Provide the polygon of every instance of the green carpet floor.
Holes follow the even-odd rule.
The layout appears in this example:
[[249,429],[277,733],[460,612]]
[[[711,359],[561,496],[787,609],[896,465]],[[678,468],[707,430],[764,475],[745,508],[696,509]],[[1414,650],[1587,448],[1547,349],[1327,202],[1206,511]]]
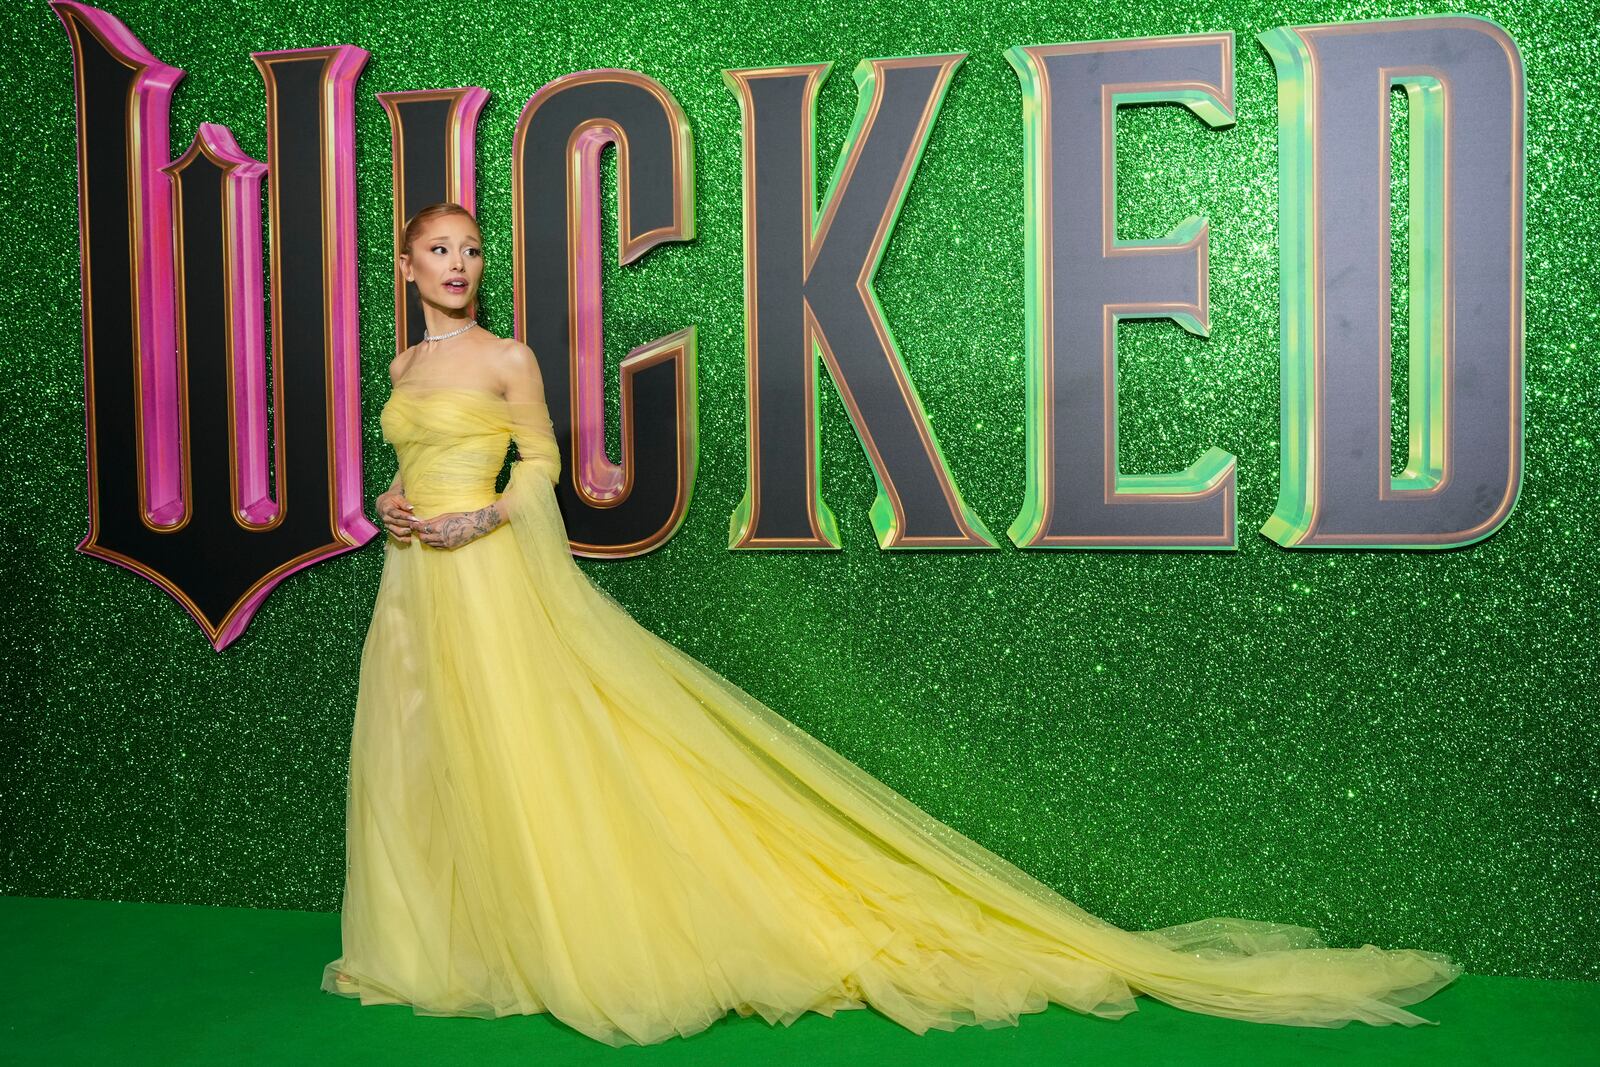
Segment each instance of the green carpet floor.
[[789,1029],[731,1015],[699,1035],[646,1047],[611,1048],[574,1032],[546,1015],[489,1020],[414,1016],[407,1007],[362,1005],[319,990],[321,968],[339,953],[338,917],[334,914],[0,896],[0,1064],[290,1063],[301,1064],[613,1064],[773,1065],[1104,1064],[1600,1064],[1600,983],[1465,976],[1417,1008],[1442,1025],[1410,1028],[1351,1024],[1339,1029],[1268,1026],[1187,1013],[1142,996],[1139,1011],[1112,1022],[1053,1007],[1012,1027],[912,1034],[869,1010],[841,1012],[831,1019],[810,1013]]

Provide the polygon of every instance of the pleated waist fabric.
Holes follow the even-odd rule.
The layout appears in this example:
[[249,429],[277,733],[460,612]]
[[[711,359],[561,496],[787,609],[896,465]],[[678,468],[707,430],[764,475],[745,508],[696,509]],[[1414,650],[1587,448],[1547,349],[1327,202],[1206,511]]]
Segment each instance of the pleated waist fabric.
[[560,473],[559,451],[546,404],[542,401],[513,403],[484,389],[424,384],[395,388],[379,419],[386,439],[399,455],[402,487],[416,517],[425,518],[450,512],[472,512],[496,500],[495,482],[507,459],[509,446],[514,443],[520,459],[513,471],[514,482],[519,475],[539,477],[553,483]]

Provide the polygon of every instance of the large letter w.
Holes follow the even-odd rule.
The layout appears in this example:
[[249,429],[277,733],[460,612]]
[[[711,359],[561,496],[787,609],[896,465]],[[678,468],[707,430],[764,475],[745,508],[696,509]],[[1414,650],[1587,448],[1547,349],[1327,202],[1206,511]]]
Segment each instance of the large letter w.
[[[81,251],[90,529],[78,550],[128,568],[158,584],[190,612],[218,650],[236,638],[272,587],[293,571],[363,544],[378,532],[362,511],[353,162],[353,87],[368,54],[352,45],[255,54],[266,94],[268,164],[244,156],[226,127],[203,123],[186,154],[168,163],[169,103],[182,71],[161,62],[115,17],[82,3],[52,0],[72,46],[76,71]],[[261,251],[261,176],[268,172],[272,258],[270,463]]]

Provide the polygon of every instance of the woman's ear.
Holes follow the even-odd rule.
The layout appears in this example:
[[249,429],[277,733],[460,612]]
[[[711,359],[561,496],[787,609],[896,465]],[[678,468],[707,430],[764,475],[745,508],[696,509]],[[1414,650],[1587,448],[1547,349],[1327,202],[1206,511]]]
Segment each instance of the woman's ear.
[[401,253],[398,259],[399,264],[401,268],[403,278],[409,282],[414,282],[411,264],[411,258],[409,253]]

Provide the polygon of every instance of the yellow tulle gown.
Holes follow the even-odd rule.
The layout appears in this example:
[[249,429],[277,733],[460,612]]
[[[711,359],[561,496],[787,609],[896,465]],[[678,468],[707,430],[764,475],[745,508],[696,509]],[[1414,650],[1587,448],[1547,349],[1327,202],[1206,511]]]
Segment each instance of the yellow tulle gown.
[[362,662],[351,752],[341,957],[325,967],[322,988],[372,1004],[409,1004],[417,1014],[492,1017],[543,1012],[608,1045],[647,1044],[700,1031],[731,1011],[787,1024],[806,1013],[870,1007],[913,1031],[1008,1025],[1052,1002],[1111,1019],[1134,1011],[1140,993],[1192,1011],[1261,1022],[1314,1026],[1429,1022],[1408,1010],[1462,972],[1448,957],[1432,951],[1328,948],[1306,927],[1224,917],[1139,933],[1109,925],[928,814],[693,658],[643,628],[575,565],[553,491],[561,464],[544,403],[512,405],[488,391],[401,382],[384,408],[380,424],[399,455],[403,485],[418,518],[488,505],[511,438],[521,453],[504,494],[511,522],[454,551],[390,540]]

